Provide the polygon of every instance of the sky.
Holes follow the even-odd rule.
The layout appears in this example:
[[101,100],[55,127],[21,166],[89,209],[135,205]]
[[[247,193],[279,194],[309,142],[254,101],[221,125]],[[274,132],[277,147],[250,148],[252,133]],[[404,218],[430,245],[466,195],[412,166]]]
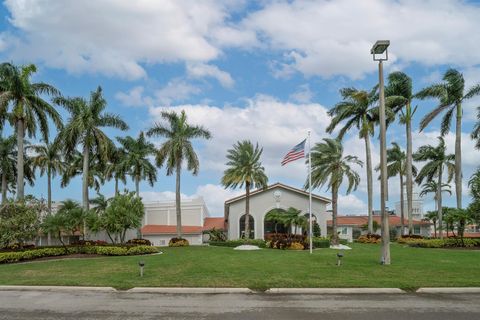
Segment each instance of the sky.
[[[389,59],[385,64],[385,77],[391,71],[404,71],[412,78],[415,92],[440,80],[447,69],[456,68],[464,74],[467,89],[480,81],[480,3],[476,1],[442,0],[428,1],[407,0],[267,1],[88,0],[84,1],[26,0],[7,0],[0,6],[0,59],[18,64],[35,63],[39,69],[33,80],[46,82],[58,88],[65,97],[87,96],[100,85],[108,102],[108,111],[119,114],[131,126],[127,132],[105,129],[111,137],[130,135],[135,136],[153,126],[164,110],[186,111],[190,122],[208,128],[214,137],[208,141],[197,140],[194,144],[200,159],[200,172],[197,177],[183,170],[181,188],[183,197],[204,197],[212,216],[223,216],[223,201],[242,192],[223,188],[220,183],[226,160],[226,152],[236,141],[248,139],[263,147],[262,162],[271,183],[280,182],[302,188],[307,176],[306,166],[301,160],[281,167],[282,157],[295,145],[305,139],[308,130],[312,130],[312,143],[320,142],[330,121],[326,112],[340,100],[339,89],[346,87],[369,90],[378,82],[378,67],[370,54],[371,45],[378,39],[390,39]],[[479,153],[470,137],[477,115],[480,98],[474,98],[464,104],[463,141],[464,204],[469,202],[467,181],[477,167]],[[420,119],[437,104],[435,100],[413,101],[418,108],[414,118],[413,148],[428,144],[436,145],[440,120],[434,120],[422,133],[417,129]],[[366,214],[366,168],[355,167],[362,180],[357,190],[347,196],[343,189],[339,201],[340,214]],[[141,194],[147,200],[174,199],[175,176],[166,176],[165,168],[159,168],[157,181],[153,187],[141,182]],[[53,199],[59,201],[68,198],[81,200],[81,180],[77,177],[65,188],[61,188],[57,177],[53,184]],[[345,152],[365,160],[364,144],[353,129],[344,139]],[[387,130],[387,143],[396,142],[405,148],[405,128],[397,122]],[[393,177],[389,182],[389,207],[394,208],[399,198],[399,180]],[[26,192],[46,198],[46,178],[39,176],[34,187],[26,186]],[[379,163],[379,143],[376,135],[372,140],[373,166]],[[379,183],[374,178],[374,208],[379,209]],[[449,152],[454,152],[454,135],[452,131],[445,137]],[[113,182],[107,182],[100,191],[106,195],[113,195]],[[432,196],[424,198],[426,211],[434,208]],[[444,195],[444,205],[455,206],[455,197]],[[313,191],[329,197],[329,191],[324,188]],[[151,138],[156,145],[162,144],[162,138]],[[59,107],[62,117],[67,120],[68,114]],[[130,179],[125,188],[135,190]]]

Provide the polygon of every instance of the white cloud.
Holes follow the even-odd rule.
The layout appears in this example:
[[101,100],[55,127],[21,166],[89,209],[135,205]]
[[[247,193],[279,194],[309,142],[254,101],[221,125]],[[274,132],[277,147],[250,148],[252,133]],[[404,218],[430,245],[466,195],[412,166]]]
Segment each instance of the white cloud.
[[177,78],[168,82],[166,86],[156,91],[155,92],[155,101],[161,104],[165,105],[169,105],[174,102],[178,102],[185,101],[193,95],[200,93],[200,89],[197,87],[190,84],[184,80]]
[[115,94],[115,98],[120,101],[123,105],[133,107],[143,107],[152,105],[153,101],[150,97],[145,97],[143,93],[144,93],[144,87],[140,86],[136,86],[131,89],[127,92],[118,92]]
[[97,73],[129,79],[137,79],[147,76],[142,64],[189,61],[205,62],[217,58],[221,53],[221,45],[226,44],[233,46],[249,43],[253,44],[256,36],[253,32],[228,26],[229,15],[242,8],[238,3],[213,1],[138,1],[134,2],[127,0],[103,1],[62,1],[48,0],[40,2],[32,0],[7,0],[5,4],[11,15],[9,20],[12,25],[23,32],[22,41],[12,41],[13,48],[11,54],[14,58],[36,61],[44,61],[48,66],[65,69],[73,73]]
[[312,98],[313,98],[314,94],[310,89],[310,88],[309,84],[304,84],[300,86],[299,86],[297,90],[297,91],[290,95],[290,99],[297,102],[302,103],[307,103],[311,102]]
[[[318,75],[326,78],[336,75],[346,75],[355,79],[360,78],[366,73],[374,71],[377,67],[370,54],[370,48],[376,39],[391,39],[388,65],[399,64],[403,65],[412,62],[419,62],[426,65],[451,64],[462,66],[472,66],[480,63],[480,58],[477,54],[480,41],[480,33],[472,34],[472,30],[480,29],[480,7],[463,1],[438,1],[382,0],[360,1],[346,0],[334,1],[298,1],[270,1],[261,9],[249,15],[242,23],[248,28],[256,31],[260,38],[273,50],[286,51],[288,55],[284,64],[279,63],[281,74],[290,73],[291,67],[307,76]],[[462,34],[469,35],[469,40],[465,40]]]
[[187,66],[187,72],[190,77],[195,78],[211,77],[217,79],[222,86],[228,88],[233,87],[234,81],[229,73],[221,70],[216,66],[203,63],[188,63]]
[[339,195],[338,204],[339,204],[338,213],[340,215],[367,215],[368,210],[367,205],[364,201],[359,198],[354,194],[347,195]]

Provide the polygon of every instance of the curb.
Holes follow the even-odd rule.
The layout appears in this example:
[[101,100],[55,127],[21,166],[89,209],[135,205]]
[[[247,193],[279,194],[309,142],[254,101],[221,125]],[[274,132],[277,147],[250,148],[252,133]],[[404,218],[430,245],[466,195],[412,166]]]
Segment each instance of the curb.
[[431,287],[427,288],[420,288],[415,292],[418,293],[480,293],[480,287]]
[[168,294],[172,293],[189,294],[208,294],[231,293],[255,293],[251,289],[245,288],[215,288],[201,287],[197,288],[191,287],[192,288],[184,287],[136,287],[131,289],[127,290],[127,292],[136,293],[164,293]]
[[275,294],[396,294],[407,293],[399,288],[272,288],[267,290],[266,289],[266,293]]
[[112,287],[103,287],[69,286],[27,286],[17,285],[19,286],[14,285],[6,286],[0,286],[0,291],[34,291],[32,290],[39,291],[84,291],[107,292],[116,292],[116,289]]

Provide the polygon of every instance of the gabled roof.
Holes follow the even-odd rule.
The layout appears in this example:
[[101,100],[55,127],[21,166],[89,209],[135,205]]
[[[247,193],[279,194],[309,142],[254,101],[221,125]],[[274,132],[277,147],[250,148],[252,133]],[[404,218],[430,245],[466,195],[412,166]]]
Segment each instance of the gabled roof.
[[225,230],[225,218],[223,217],[207,217],[204,219],[204,223],[203,230],[210,230],[214,228],[218,230]]
[[[281,188],[287,190],[292,191],[296,193],[301,194],[308,197],[309,193],[303,190],[296,188],[280,183],[276,183],[271,185],[264,189],[258,189],[254,191],[251,192],[250,195],[251,196],[276,188]],[[232,198],[225,201],[225,205],[228,205],[232,203],[236,202],[245,198],[246,196],[244,193],[243,195]],[[312,198],[328,203],[332,202],[328,198],[312,193]]]

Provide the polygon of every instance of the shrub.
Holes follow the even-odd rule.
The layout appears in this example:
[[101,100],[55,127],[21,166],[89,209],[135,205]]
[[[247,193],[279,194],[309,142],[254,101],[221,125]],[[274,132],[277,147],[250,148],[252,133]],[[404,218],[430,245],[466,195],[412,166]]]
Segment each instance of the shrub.
[[171,238],[169,242],[169,247],[182,247],[189,246],[189,244],[188,240],[181,238]]
[[330,240],[328,238],[314,237],[313,239],[312,237],[312,242],[313,248],[329,248],[330,244]]
[[100,255],[115,256],[120,256],[127,255],[128,253],[128,249],[124,247],[114,247],[106,246],[104,247],[100,246],[98,247],[94,247],[95,249],[95,253]]
[[37,236],[40,228],[40,216],[45,207],[43,203],[37,200],[33,200],[29,202],[17,202],[9,201],[0,207],[0,248],[6,247],[13,243],[20,243],[20,244],[33,239]]
[[147,239],[131,239],[127,241],[127,244],[135,245],[139,245],[150,246],[152,245],[151,241]]
[[462,243],[462,239],[458,238],[449,238],[445,239],[410,239],[402,242],[412,247],[433,248],[443,248],[472,247],[480,247],[480,239],[464,238]]
[[368,234],[359,236],[356,241],[360,243],[364,243],[377,244],[381,242],[381,236],[376,234]]
[[304,250],[305,248],[303,244],[299,242],[292,242],[287,249],[292,250]]
[[137,255],[150,254],[157,253],[159,252],[157,248],[152,246],[146,245],[136,245],[138,246],[131,247],[128,249],[127,254],[130,255]]
[[71,245],[82,246],[103,246],[109,244],[105,241],[101,240],[95,240],[97,241],[91,240],[77,240],[79,241],[72,242]]

